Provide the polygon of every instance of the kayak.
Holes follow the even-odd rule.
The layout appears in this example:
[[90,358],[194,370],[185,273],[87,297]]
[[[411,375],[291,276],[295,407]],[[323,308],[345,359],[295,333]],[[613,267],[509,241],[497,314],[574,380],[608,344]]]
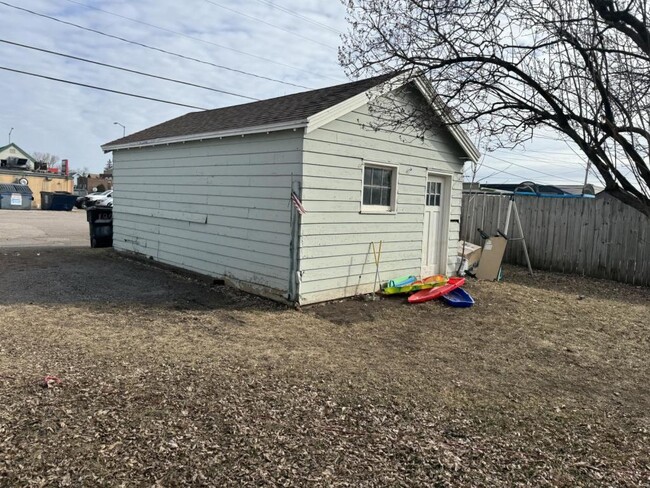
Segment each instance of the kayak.
[[458,288],[453,290],[447,294],[441,297],[444,302],[448,305],[458,308],[464,308],[471,307],[475,302],[469,293],[462,288]]
[[408,298],[408,303],[421,303],[435,299],[447,294],[465,284],[465,279],[461,277],[451,277],[446,284],[441,286],[416,292]]
[[426,289],[428,289],[443,285],[447,282],[447,278],[443,275],[434,275],[414,282],[408,285],[399,287],[387,287],[382,290],[382,293],[387,295],[408,293]]
[[386,288],[399,288],[404,287],[413,283],[416,281],[416,277],[411,275],[412,276],[409,276],[398,278],[391,280],[387,283]]

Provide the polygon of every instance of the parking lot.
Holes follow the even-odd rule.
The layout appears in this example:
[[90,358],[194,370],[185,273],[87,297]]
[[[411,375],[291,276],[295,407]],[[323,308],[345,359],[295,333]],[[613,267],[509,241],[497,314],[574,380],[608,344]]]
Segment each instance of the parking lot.
[[71,212],[59,211],[27,210],[0,210],[0,247],[6,248],[41,247],[89,247],[88,227],[85,211],[75,209]]

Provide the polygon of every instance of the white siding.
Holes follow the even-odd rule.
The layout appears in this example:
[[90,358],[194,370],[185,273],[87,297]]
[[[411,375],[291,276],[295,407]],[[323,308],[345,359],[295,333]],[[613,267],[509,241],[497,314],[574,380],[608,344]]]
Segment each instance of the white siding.
[[[305,135],[303,160],[302,199],[308,213],[302,216],[300,246],[300,266],[301,274],[300,293],[301,303],[310,303],[349,296],[372,291],[375,271],[371,242],[383,241],[380,271],[382,281],[403,275],[420,274],[426,180],[428,172],[438,172],[448,177],[451,184],[451,202],[448,230],[449,235],[447,273],[452,274],[456,265],[456,258],[459,224],[462,197],[462,152],[447,132],[429,133],[423,140],[386,131],[374,131],[367,127],[374,120],[367,105]],[[398,164],[397,213],[378,215],[360,213],[362,193],[362,166],[364,162]]]
[[239,285],[266,295],[285,297],[288,289],[290,225],[290,195],[292,180],[300,180],[302,141],[302,131],[284,131],[273,133],[148,148],[114,151],[114,247],[118,250],[136,252],[161,262],[215,277],[224,277]]

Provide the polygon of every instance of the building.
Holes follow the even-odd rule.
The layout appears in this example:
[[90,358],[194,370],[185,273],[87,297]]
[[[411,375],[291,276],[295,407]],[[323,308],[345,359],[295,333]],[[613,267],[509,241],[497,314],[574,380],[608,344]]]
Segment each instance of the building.
[[19,184],[28,185],[33,194],[32,208],[36,209],[41,208],[41,191],[52,192],[72,192],[73,188],[73,179],[66,175],[44,171],[34,171],[35,166],[38,164],[31,156],[16,145],[16,144],[12,143],[0,149],[0,184]]
[[278,300],[306,304],[371,292],[374,288],[375,268],[372,247],[383,241],[379,269],[382,280],[413,274],[453,273],[456,267],[464,160],[477,160],[478,152],[464,132],[456,125],[444,126],[421,137],[370,127],[378,118],[370,103],[388,98],[406,108],[416,108],[432,119],[445,117],[426,79],[407,80],[399,76],[384,76],[252,103],[188,114],[103,145],[104,151],[113,151],[114,203],[114,247],[119,251],[137,253],[171,265],[220,278],[237,287]]
[[112,189],[113,187],[112,174],[90,174],[86,176],[78,176],[75,190],[78,194],[83,195],[98,191],[100,192]]
[[35,159],[15,144],[10,142],[9,144],[0,148],[0,169],[5,170],[33,171],[35,168]]

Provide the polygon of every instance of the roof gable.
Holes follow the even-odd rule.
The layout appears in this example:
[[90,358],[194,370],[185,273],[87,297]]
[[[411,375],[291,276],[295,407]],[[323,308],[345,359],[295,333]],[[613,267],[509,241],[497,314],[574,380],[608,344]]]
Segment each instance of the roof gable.
[[468,158],[476,161],[480,154],[462,128],[454,124],[441,105],[428,81],[422,77],[411,80],[405,75],[394,72],[358,81],[266,100],[199,112],[193,112],[110,142],[101,147],[105,152],[122,149],[192,141],[289,129],[304,128],[306,132],[310,132],[367,103],[371,99],[393,90],[411,81],[422,94],[438,116],[448,124],[447,128]]
[[25,156],[33,163],[36,161],[32,156],[17,145],[14,143],[10,143],[6,145],[1,147],[0,148],[0,153],[12,147],[14,148]]

